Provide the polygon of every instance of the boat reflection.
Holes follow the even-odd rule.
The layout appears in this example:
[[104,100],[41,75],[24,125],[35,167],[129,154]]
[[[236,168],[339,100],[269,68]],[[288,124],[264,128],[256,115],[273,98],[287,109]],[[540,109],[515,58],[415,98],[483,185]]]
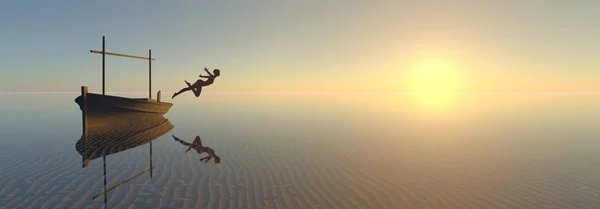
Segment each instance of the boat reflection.
[[[103,162],[104,178],[104,191],[93,197],[94,200],[104,195],[105,207],[107,209],[107,193],[128,182],[143,175],[149,171],[152,179],[152,172],[157,166],[153,166],[152,155],[152,140],[156,139],[173,129],[173,125],[169,121],[160,114],[147,113],[135,111],[127,111],[117,108],[114,109],[108,108],[99,109],[82,107],[82,119],[83,133],[80,139],[77,141],[75,146],[82,158],[82,167],[87,168],[90,162],[96,159],[102,158]],[[106,172],[107,169],[106,156],[135,148],[149,143],[149,149],[150,167],[120,183],[108,188]]]

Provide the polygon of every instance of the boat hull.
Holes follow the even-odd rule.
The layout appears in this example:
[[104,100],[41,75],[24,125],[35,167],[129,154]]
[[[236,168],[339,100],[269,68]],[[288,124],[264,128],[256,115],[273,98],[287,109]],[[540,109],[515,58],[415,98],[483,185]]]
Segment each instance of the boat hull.
[[[164,114],[168,112],[173,105],[172,103],[159,102],[156,100],[144,98],[129,98],[106,95],[103,95],[91,93],[87,93],[86,96],[85,103],[87,106],[88,111],[96,112],[109,111],[117,111],[120,109],[128,111],[135,111],[149,113]],[[81,110],[83,110],[84,101],[83,96],[80,96],[75,99],[75,102],[79,105]]]

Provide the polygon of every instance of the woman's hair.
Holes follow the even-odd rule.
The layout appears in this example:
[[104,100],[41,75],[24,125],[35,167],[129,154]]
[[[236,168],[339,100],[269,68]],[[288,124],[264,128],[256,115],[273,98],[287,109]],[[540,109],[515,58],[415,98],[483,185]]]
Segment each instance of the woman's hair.
[[220,74],[220,70],[218,69],[214,69],[213,72],[215,76],[219,76]]
[[220,162],[220,157],[216,156],[213,162],[216,164],[219,164]]

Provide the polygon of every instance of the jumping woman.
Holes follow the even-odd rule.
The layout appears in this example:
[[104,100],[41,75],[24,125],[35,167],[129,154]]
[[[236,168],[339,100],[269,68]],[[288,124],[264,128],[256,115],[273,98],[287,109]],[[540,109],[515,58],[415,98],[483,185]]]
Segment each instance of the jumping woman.
[[213,83],[216,77],[220,76],[220,70],[218,69],[214,69],[212,74],[207,68],[203,68],[208,74],[208,76],[199,75],[199,77],[203,78],[207,78],[207,80],[206,81],[199,79],[193,84],[191,84],[188,82],[184,80],[188,87],[181,89],[180,91],[173,94],[172,99],[176,96],[182,93],[191,90],[197,98],[201,95],[202,87],[210,85]]

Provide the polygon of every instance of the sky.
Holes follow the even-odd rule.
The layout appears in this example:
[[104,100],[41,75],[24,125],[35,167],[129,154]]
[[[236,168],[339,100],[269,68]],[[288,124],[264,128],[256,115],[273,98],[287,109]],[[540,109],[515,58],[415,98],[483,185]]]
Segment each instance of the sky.
[[[600,91],[600,1],[536,1],[474,1],[357,1],[353,0],[255,1],[161,1],[157,0],[135,1],[23,1],[3,1],[0,13],[0,92],[78,92],[81,86],[88,86],[91,92],[101,92],[101,55],[89,53],[90,49],[101,50],[102,36],[106,36],[106,51],[147,57],[149,48],[156,60],[152,65],[152,91],[173,92],[185,86],[184,80],[195,82],[204,67],[221,69],[221,77],[203,91],[221,92],[407,92],[406,81],[407,74],[418,60],[433,57],[453,62],[461,81],[460,91],[474,92],[539,91]],[[106,92],[148,92],[148,61],[106,56]]]

